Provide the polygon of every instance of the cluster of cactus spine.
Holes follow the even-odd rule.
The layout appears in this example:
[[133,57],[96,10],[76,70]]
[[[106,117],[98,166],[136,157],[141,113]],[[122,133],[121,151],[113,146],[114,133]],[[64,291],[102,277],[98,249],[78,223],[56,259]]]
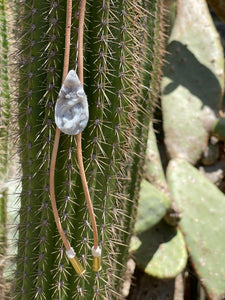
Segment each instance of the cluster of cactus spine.
[[[62,224],[71,243],[86,269],[86,276],[79,279],[69,264],[62,243],[56,230],[49,199],[49,175],[50,161],[55,130],[54,117],[54,107],[61,84],[63,63],[66,1],[42,1],[30,0],[17,3],[18,52],[16,56],[20,58],[18,65],[19,80],[18,85],[18,115],[20,142],[20,156],[22,167],[22,184],[17,267],[15,286],[15,299],[112,299],[120,297],[121,273],[124,268],[132,227],[142,171],[145,144],[152,100],[149,96],[149,88],[153,70],[152,65],[155,46],[154,37],[159,8],[162,4],[160,0],[143,1],[121,0],[112,1],[100,0],[87,2],[84,43],[85,70],[84,89],[88,97],[90,117],[88,126],[83,133],[83,154],[87,179],[95,211],[102,250],[102,270],[96,274],[91,269],[91,249],[93,242],[92,232],[76,161],[76,143],[74,137],[61,134],[55,174],[55,188],[57,204]],[[77,68],[77,30],[79,14],[79,0],[73,6],[71,51],[70,68]]]

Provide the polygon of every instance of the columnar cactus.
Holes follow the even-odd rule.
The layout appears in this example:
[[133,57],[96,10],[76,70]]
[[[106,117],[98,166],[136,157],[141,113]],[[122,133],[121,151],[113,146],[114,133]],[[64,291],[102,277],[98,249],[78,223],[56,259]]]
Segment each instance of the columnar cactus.
[[4,298],[7,291],[6,282],[5,283],[4,273],[6,265],[7,239],[7,218],[6,209],[7,211],[8,189],[6,184],[8,177],[8,166],[7,161],[9,158],[9,149],[8,145],[9,135],[9,128],[10,108],[9,93],[8,70],[8,49],[7,24],[5,8],[5,1],[1,0],[0,3],[0,158],[1,156],[0,163],[0,287],[0,298]]
[[9,51],[7,32],[7,25],[5,9],[5,4],[3,0],[1,0],[0,3],[0,141],[1,139],[0,148],[0,153],[1,157],[0,166],[0,181],[2,182],[6,181],[7,173],[8,146],[8,132],[10,112],[9,90],[8,71],[8,49]]
[[[106,0],[88,1],[85,21],[84,66],[85,72],[84,89],[88,98],[90,119],[87,127],[83,133],[83,156],[88,184],[95,211],[102,250],[102,270],[94,274],[91,267],[91,248],[94,243],[87,209],[77,166],[76,153],[76,142],[74,137],[61,134],[55,174],[55,188],[57,204],[62,224],[67,236],[86,270],[84,277],[77,277],[64,254],[65,250],[56,230],[49,199],[49,171],[52,148],[56,126],[54,122],[54,109],[61,83],[63,61],[66,6],[66,0],[56,1],[29,0],[19,2],[18,7],[17,29],[19,33],[18,66],[19,77],[18,108],[18,115],[20,142],[20,155],[22,167],[22,188],[18,248],[17,270],[15,286],[15,299],[115,299],[120,297],[121,275],[125,268],[129,239],[132,229],[142,170],[146,137],[150,114],[151,101],[149,95],[150,82],[152,77],[152,64],[155,47],[154,39],[155,27],[159,24],[156,19],[162,0],[141,1],[125,0],[110,1]],[[74,1],[73,7],[70,69],[77,69],[77,30],[79,15],[79,1]]]

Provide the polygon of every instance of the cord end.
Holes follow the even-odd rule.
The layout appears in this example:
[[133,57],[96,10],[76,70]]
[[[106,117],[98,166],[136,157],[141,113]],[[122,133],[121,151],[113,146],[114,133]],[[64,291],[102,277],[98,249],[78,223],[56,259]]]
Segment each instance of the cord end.
[[85,272],[85,270],[77,257],[75,251],[74,253],[74,249],[71,247],[70,249],[66,251],[66,253],[70,261],[76,272],[79,276],[83,275]]
[[100,271],[101,267],[101,248],[98,246],[96,250],[93,246],[92,248],[93,262],[93,271],[97,272]]
[[76,256],[72,258],[70,258],[70,261],[74,268],[76,272],[79,276],[83,275],[85,272],[85,270],[80,262]]
[[97,272],[101,270],[101,257],[93,257],[93,271]]

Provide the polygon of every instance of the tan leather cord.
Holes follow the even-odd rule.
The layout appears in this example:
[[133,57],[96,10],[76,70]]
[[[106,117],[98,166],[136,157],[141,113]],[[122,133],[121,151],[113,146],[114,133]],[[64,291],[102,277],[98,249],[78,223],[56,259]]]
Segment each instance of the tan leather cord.
[[98,245],[98,235],[96,222],[94,212],[92,203],[89,192],[85,174],[82,155],[82,150],[81,133],[77,135],[77,152],[78,164],[81,178],[84,192],[86,201],[90,216],[93,232],[94,245],[94,249],[97,249]]
[[[86,201],[90,216],[93,232],[94,245],[94,249],[97,249],[98,245],[98,234],[95,216],[94,214],[93,205],[90,196],[84,169],[82,151],[82,137],[81,133],[77,135],[77,151],[78,165],[81,178]],[[78,36],[78,74],[81,84],[83,85],[83,43],[84,21],[86,4],[86,0],[81,0],[80,5]]]
[[[57,127],[56,126],[56,130],[53,149],[52,154],[50,170],[50,195],[51,203],[55,220],[57,227],[58,230],[67,251],[71,248],[70,244],[63,230],[58,213],[55,197],[54,179],[55,171],[55,167],[60,137],[61,130]],[[68,72],[69,67],[70,45],[71,27],[72,5],[72,0],[67,0],[66,22],[65,38],[65,42],[64,63],[63,72],[62,83],[63,83],[65,79]]]
[[[57,227],[58,230],[67,251],[71,248],[71,247],[62,228],[56,204],[54,183],[55,167],[58,149],[61,131],[57,126],[56,130],[52,155],[51,161],[50,172],[50,197],[54,216]],[[94,248],[97,249],[98,245],[98,235],[96,222],[93,207],[90,196],[84,169],[82,153],[81,133],[77,135],[77,149],[78,165],[85,196],[91,220],[93,231],[94,244]],[[81,0],[80,7],[79,25],[78,34],[78,73],[82,86],[83,84],[83,41],[84,19],[85,14],[86,0]],[[62,83],[63,83],[67,75],[69,67],[70,45],[71,26],[72,4],[72,0],[67,0],[66,26],[65,39],[65,43],[64,62]]]

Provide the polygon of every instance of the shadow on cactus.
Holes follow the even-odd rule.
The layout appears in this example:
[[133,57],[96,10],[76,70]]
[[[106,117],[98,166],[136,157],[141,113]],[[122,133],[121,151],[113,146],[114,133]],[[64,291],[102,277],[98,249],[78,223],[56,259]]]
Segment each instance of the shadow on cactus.
[[[172,92],[180,85],[189,90],[192,95],[200,99],[204,104],[202,110],[205,104],[214,110],[218,110],[219,106],[217,101],[214,100],[220,98],[222,94],[221,86],[217,78],[213,72],[204,64],[203,64],[195,57],[194,53],[190,51],[186,45],[178,41],[174,40],[167,46],[167,48],[169,59],[170,64],[165,64],[164,69],[164,74],[172,81],[167,85],[163,88],[163,94],[166,95]],[[205,89],[205,82],[209,83],[207,89]]]
[[131,238],[130,250],[134,257],[139,268],[145,271],[145,273],[154,277],[165,279],[173,278],[179,274],[185,268],[187,260],[187,253],[184,239],[179,229],[168,225],[163,218],[170,207],[170,199],[164,194],[150,183],[143,179],[141,186],[138,210],[138,217],[135,226],[135,231],[136,235]]
[[[174,278],[179,274],[180,274],[185,267],[187,262],[187,253],[183,236],[182,236],[181,232],[174,227],[170,226],[163,220],[161,221],[147,230],[142,232],[138,235],[138,241],[134,241],[134,246],[141,245],[136,249],[131,249],[135,251],[135,259],[139,268],[145,271],[147,274],[157,278],[167,279]],[[131,242],[131,248],[132,246],[132,240]]]

